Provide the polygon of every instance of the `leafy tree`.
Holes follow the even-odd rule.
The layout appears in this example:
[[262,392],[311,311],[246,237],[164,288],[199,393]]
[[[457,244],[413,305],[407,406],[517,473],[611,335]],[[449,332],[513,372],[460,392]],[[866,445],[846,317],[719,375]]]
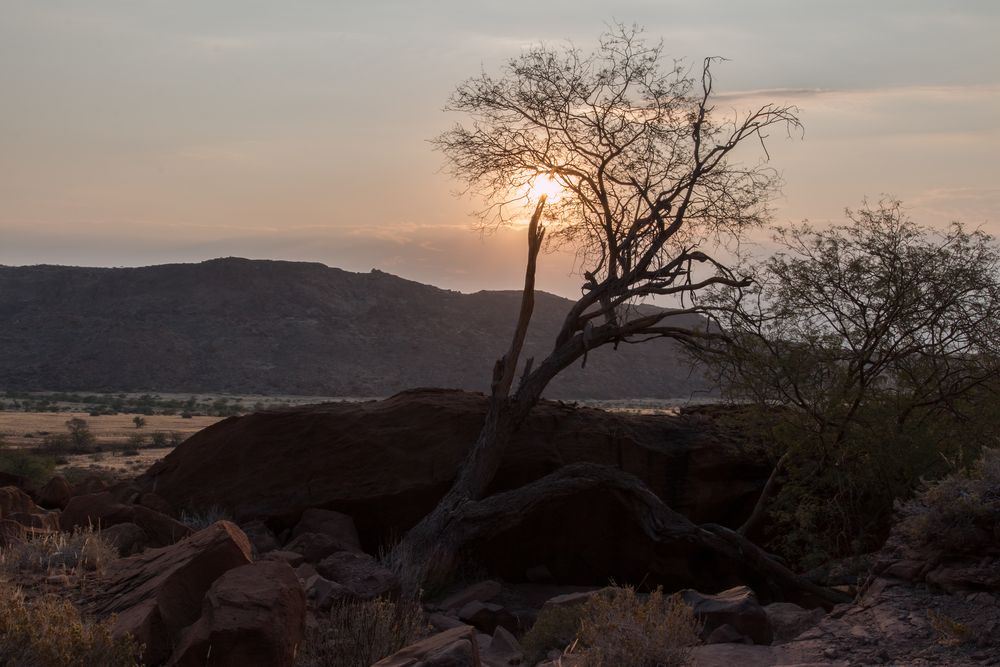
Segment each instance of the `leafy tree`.
[[70,449],[77,451],[85,451],[91,448],[95,444],[96,440],[89,428],[88,422],[82,418],[74,417],[64,423],[68,431]]
[[142,429],[146,424],[146,419],[142,416],[134,416],[132,420],[134,424],[136,429]]
[[[721,114],[714,107],[712,58],[694,72],[664,60],[662,45],[648,45],[635,30],[618,26],[604,36],[593,53],[537,46],[510,60],[499,78],[483,72],[458,86],[448,107],[470,118],[435,139],[455,176],[486,199],[481,224],[491,227],[527,216],[528,253],[521,307],[508,351],[495,364],[486,420],[454,483],[434,511],[408,532],[394,553],[413,587],[434,579],[434,567],[447,571],[466,542],[518,521],[538,504],[593,488],[608,488],[628,498],[648,536],[659,541],[685,540],[756,569],[779,589],[809,587],[742,537],[720,526],[696,526],[663,504],[640,480],[613,467],[574,464],[518,489],[486,496],[506,446],[555,376],[599,347],[667,338],[693,345],[718,334],[684,325],[680,315],[710,314],[710,309],[690,302],[690,298],[711,285],[745,287],[751,284],[709,253],[713,240],[738,237],[767,218],[767,202],[777,186],[776,174],[760,162],[735,162],[734,151],[765,143],[769,130],[799,128],[794,108],[768,104],[741,113]],[[544,239],[576,248],[583,280],[580,298],[569,309],[550,353],[538,363],[519,360],[533,309],[535,270]],[[650,297],[676,297],[689,305],[672,311],[641,307]],[[815,594],[838,600],[837,596],[819,588]]]
[[702,348],[700,356],[717,370],[722,385],[735,399],[786,408],[775,412],[775,471],[744,533],[762,519],[780,478],[782,489],[771,510],[786,554],[800,557],[812,553],[817,560],[876,547],[884,537],[894,498],[909,495],[920,476],[940,473],[947,459],[959,465],[974,459],[980,447],[996,435],[998,423],[980,408],[1000,376],[1000,272],[1000,251],[991,236],[954,224],[943,233],[919,226],[907,217],[898,201],[888,200],[847,212],[848,223],[819,230],[807,224],[777,229],[775,239],[781,251],[762,263],[754,287],[720,292],[712,298],[730,338],[728,344]]

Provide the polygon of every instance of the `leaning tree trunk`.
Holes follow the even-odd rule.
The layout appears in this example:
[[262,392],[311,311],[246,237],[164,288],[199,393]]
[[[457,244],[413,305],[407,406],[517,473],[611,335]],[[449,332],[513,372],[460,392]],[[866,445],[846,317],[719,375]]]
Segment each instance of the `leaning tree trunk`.
[[564,341],[533,371],[531,358],[527,361],[516,392],[510,393],[533,309],[535,267],[544,234],[540,221],[545,199],[541,199],[529,224],[528,259],[520,312],[510,349],[495,365],[486,415],[481,431],[460,468],[455,482],[435,508],[407,533],[391,554],[406,592],[414,595],[447,579],[465,546],[516,526],[538,506],[596,487],[616,492],[648,538],[660,545],[694,545],[753,572],[767,587],[772,597],[827,605],[850,601],[844,593],[820,587],[801,578],[737,532],[714,524],[697,525],[664,504],[641,480],[620,470],[592,464],[573,464],[520,488],[483,497],[494,478],[511,437],[538,402],[547,384],[562,370],[587,353],[590,343],[580,336]]

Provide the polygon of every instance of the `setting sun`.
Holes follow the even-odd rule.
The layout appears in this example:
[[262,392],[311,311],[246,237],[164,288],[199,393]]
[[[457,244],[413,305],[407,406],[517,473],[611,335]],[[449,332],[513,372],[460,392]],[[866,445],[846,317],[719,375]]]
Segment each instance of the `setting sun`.
[[549,174],[539,174],[529,181],[526,194],[531,200],[536,200],[544,194],[548,202],[553,203],[559,200],[565,193],[565,186]]

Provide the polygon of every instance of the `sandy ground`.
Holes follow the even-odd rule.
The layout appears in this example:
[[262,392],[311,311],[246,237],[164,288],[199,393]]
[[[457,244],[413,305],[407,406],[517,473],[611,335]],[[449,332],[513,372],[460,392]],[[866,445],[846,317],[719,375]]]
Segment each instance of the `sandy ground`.
[[195,416],[185,419],[178,415],[155,415],[143,416],[147,424],[141,429],[136,429],[132,418],[138,415],[130,414],[106,415],[92,417],[82,412],[34,413],[3,411],[0,415],[0,434],[9,446],[31,447],[41,445],[45,435],[67,433],[65,423],[70,419],[76,417],[86,420],[99,445],[106,445],[114,443],[125,443],[132,434],[143,434],[147,440],[156,431],[181,433],[182,439],[221,420],[218,416]]

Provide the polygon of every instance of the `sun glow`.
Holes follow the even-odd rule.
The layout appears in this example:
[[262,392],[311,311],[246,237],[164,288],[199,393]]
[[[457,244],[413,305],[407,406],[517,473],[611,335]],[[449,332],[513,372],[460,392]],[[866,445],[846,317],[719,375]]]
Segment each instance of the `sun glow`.
[[527,186],[527,195],[532,201],[536,201],[543,195],[545,195],[548,203],[556,203],[565,193],[565,187],[559,181],[549,174],[539,174],[531,179]]

